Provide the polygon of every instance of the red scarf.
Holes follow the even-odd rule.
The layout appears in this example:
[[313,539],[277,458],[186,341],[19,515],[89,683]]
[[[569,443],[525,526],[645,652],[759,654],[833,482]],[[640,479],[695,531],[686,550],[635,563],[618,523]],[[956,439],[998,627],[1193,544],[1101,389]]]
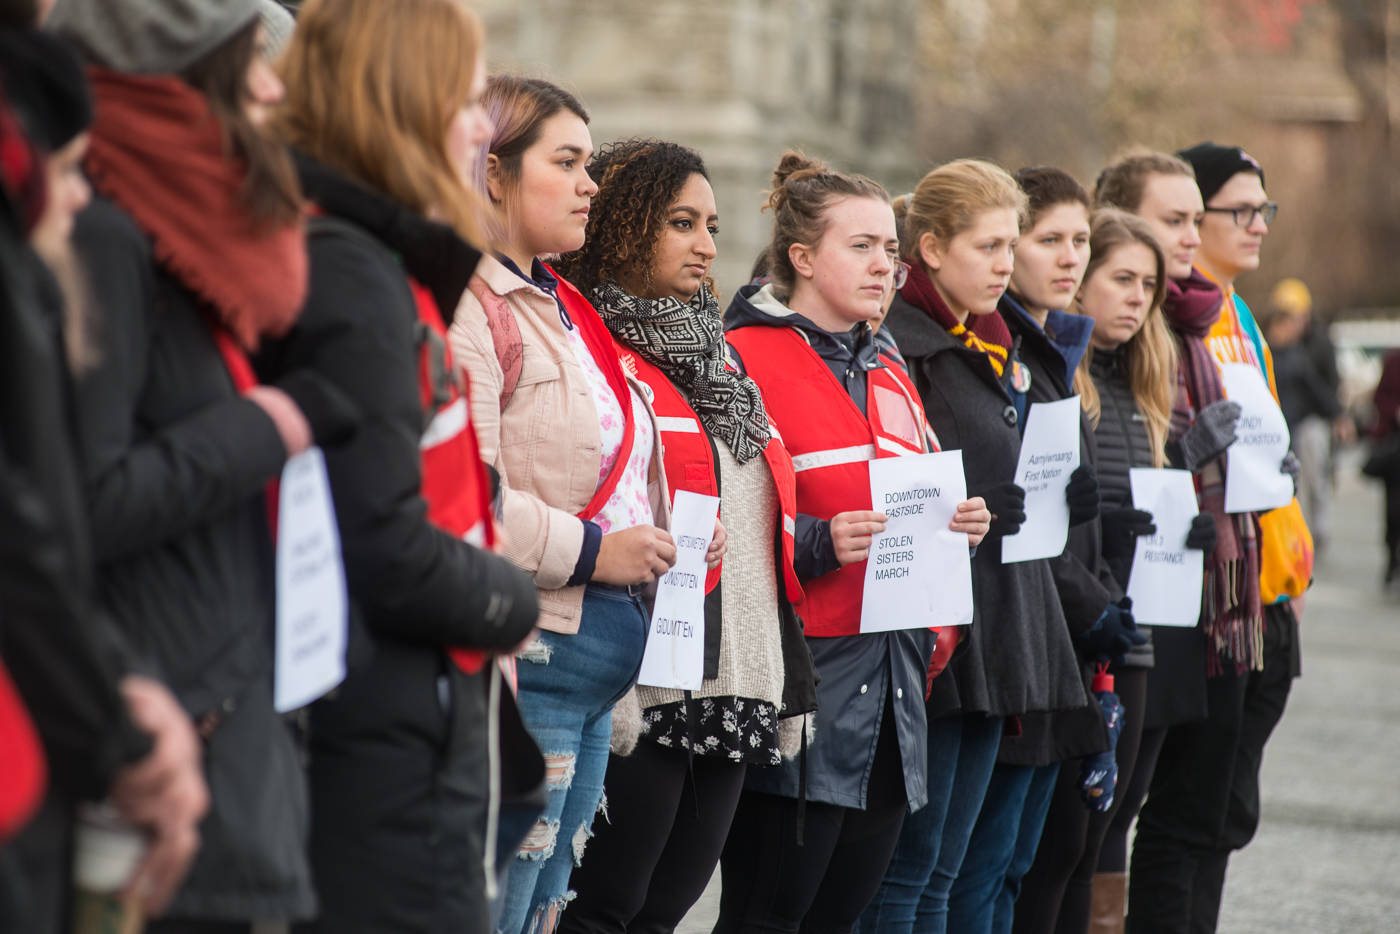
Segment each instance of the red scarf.
[[914,263],[911,268],[907,280],[899,294],[912,305],[924,311],[951,335],[961,341],[967,346],[984,354],[998,377],[1002,376],[1012,345],[1012,337],[1006,324],[999,314],[969,315],[971,327],[959,321],[946,303],[921,263]]
[[95,99],[95,115],[86,165],[96,190],[118,204],[153,242],[155,258],[188,289],[209,304],[245,349],[255,350],[262,336],[280,336],[293,325],[306,295],[308,266],[303,225],[299,223],[259,231],[243,200],[244,169],[226,150],[222,129],[203,95],[176,77],[129,75],[94,66],[88,68]]

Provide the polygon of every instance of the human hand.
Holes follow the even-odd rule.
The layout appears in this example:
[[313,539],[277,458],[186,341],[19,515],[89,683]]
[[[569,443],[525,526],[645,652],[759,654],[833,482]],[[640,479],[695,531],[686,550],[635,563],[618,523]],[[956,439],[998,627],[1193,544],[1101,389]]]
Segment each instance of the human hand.
[[1210,513],[1200,513],[1193,518],[1185,543],[1187,548],[1201,551],[1208,555],[1214,551],[1218,537],[1218,532],[1214,518]]
[[145,856],[128,883],[126,893],[139,896],[148,915],[160,915],[174,895],[198,849],[200,840],[198,826],[209,805],[209,792],[202,773],[202,748],[187,714],[163,684],[134,674],[122,680],[121,689],[134,723],[153,737],[155,746],[146,757],[121,769],[111,789],[111,800],[125,819],[147,830],[151,837]]
[[977,547],[988,533],[992,519],[985,500],[981,497],[973,497],[958,504],[953,520],[949,524],[950,531],[967,533],[970,547]]
[[1180,439],[1180,445],[1186,468],[1193,472],[1199,471],[1201,467],[1222,455],[1237,438],[1237,427],[1242,411],[1239,403],[1228,400],[1221,400],[1208,406],[1197,414],[1196,418]]
[[727,531],[718,516],[715,521],[713,535],[706,554],[706,563],[709,568],[715,568],[720,564],[727,550]]
[[601,583],[623,586],[650,583],[662,576],[675,564],[676,552],[673,538],[668,532],[650,525],[641,525],[624,530],[607,534],[602,537],[592,579]]
[[1152,514],[1144,510],[1132,508],[1116,508],[1104,512],[1101,518],[1103,541],[1102,551],[1105,556],[1114,557],[1134,554],[1137,537],[1155,534],[1156,528]]
[[982,497],[991,514],[989,533],[1000,537],[1017,533],[1026,519],[1025,504],[1025,491],[1013,482],[1006,482],[983,492]]
[[1093,464],[1082,464],[1073,471],[1066,487],[1066,500],[1069,507],[1069,523],[1072,527],[1091,520],[1099,513],[1099,486]]
[[884,513],[871,510],[856,510],[836,514],[828,523],[837,560],[842,566],[867,559],[873,535],[884,530],[888,518]]

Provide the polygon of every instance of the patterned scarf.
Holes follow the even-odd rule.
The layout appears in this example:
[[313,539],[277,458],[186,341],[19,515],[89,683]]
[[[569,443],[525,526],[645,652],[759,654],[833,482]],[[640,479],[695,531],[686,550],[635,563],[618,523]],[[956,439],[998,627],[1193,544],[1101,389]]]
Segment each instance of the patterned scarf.
[[611,282],[598,285],[589,297],[612,334],[658,368],[684,393],[709,435],[723,441],[742,465],[763,452],[770,438],[767,416],[759,389],[752,379],[726,368],[721,313],[716,299],[705,285],[687,304],[673,298],[645,299],[630,294]]
[[[1216,677],[1224,672],[1223,660],[1231,661],[1237,674],[1262,664],[1263,617],[1259,581],[1260,563],[1257,517],[1254,513],[1230,514],[1225,513],[1225,462],[1223,456],[1204,466],[1197,475],[1201,509],[1214,517],[1217,530],[1216,550],[1206,560],[1202,624],[1212,651],[1207,654],[1207,675]],[[1178,371],[1179,392],[1173,409],[1169,439],[1178,440],[1200,410],[1225,398],[1218,365],[1204,339],[1221,315],[1223,296],[1219,288],[1194,269],[1189,279],[1169,282],[1163,310],[1178,344],[1181,362]]]
[[1002,378],[1012,345],[1012,336],[1000,314],[970,315],[971,328],[959,321],[956,316],[948,307],[921,263],[914,263],[900,294],[910,304],[923,310],[951,335],[970,348],[983,354],[998,378]]

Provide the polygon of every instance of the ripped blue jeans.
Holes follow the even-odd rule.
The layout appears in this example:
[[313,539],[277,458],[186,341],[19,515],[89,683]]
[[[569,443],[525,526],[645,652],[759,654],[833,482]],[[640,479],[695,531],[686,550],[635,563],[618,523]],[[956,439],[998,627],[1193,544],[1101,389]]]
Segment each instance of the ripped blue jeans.
[[640,667],[648,623],[639,599],[623,590],[590,585],[585,592],[579,631],[572,635],[541,631],[536,642],[521,654],[518,670],[518,702],[524,721],[546,758],[548,801],[545,811],[529,833],[509,869],[497,930],[503,934],[547,934],[557,926],[558,916],[572,896],[567,886],[573,867],[581,859],[601,797],[608,757],[613,705],[632,686]]

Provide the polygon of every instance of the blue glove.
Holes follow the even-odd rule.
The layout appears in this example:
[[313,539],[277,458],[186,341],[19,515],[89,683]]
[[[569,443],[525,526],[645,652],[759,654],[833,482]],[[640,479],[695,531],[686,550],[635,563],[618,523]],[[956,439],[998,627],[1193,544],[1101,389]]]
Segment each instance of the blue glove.
[[1111,808],[1115,795],[1117,776],[1116,745],[1123,726],[1123,708],[1116,694],[1111,691],[1095,691],[1095,697],[1103,713],[1109,737],[1109,750],[1082,758],[1079,779],[1080,794],[1085,804],[1093,811],[1106,812]]
[[1109,605],[1093,626],[1078,637],[1082,651],[1091,659],[1114,661],[1120,660],[1131,648],[1145,644],[1148,638],[1138,630],[1131,612],[1131,600],[1125,596],[1119,603]]

